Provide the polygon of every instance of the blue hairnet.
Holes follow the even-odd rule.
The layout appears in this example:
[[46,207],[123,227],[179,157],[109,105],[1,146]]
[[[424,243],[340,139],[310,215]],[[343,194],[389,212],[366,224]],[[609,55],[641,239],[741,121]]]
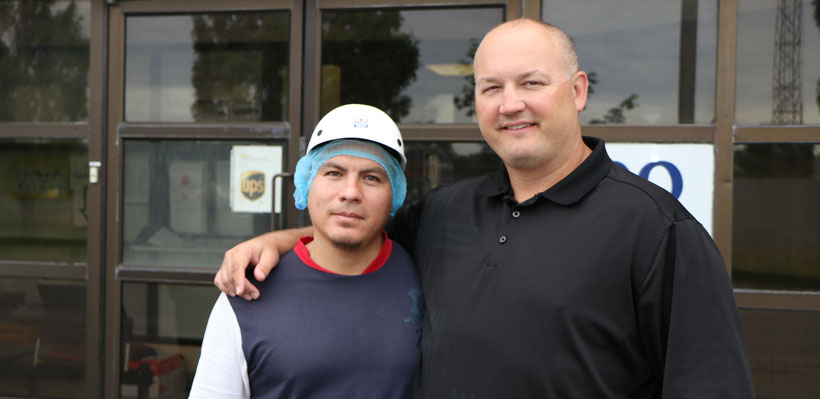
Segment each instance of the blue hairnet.
[[294,183],[295,187],[294,196],[296,209],[305,210],[308,205],[308,193],[313,179],[321,166],[328,160],[336,156],[345,155],[368,159],[378,163],[385,171],[390,181],[392,192],[392,203],[391,216],[400,208],[404,201],[406,194],[406,179],[398,160],[380,145],[371,141],[351,139],[334,140],[314,149],[299,160],[294,173]]

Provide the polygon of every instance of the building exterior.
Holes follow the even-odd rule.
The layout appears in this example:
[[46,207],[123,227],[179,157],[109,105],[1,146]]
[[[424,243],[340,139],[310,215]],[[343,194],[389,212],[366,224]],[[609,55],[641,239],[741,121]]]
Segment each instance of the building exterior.
[[206,320],[218,292],[211,283],[225,249],[267,230],[302,225],[306,219],[293,208],[287,172],[292,171],[315,122],[336,105],[358,101],[383,108],[399,123],[407,143],[409,200],[439,184],[496,169],[500,162],[483,142],[473,114],[471,59],[481,36],[498,23],[523,16],[544,19],[566,30],[575,42],[581,67],[591,75],[591,96],[582,116],[583,132],[611,142],[615,160],[676,193],[711,233],[728,263],[747,337],[758,398],[820,398],[820,174],[820,0],[683,0],[679,1],[399,0],[14,0],[0,2],[0,397],[185,397],[195,369]]

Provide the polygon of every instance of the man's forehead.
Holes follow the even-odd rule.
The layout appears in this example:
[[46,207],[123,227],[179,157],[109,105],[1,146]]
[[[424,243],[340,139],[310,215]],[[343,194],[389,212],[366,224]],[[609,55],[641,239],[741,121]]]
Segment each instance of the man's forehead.
[[484,57],[489,47],[498,50],[522,49],[521,45],[530,50],[549,49],[552,51],[556,50],[556,44],[554,33],[543,27],[533,23],[527,22],[500,26],[489,32],[483,39],[477,49],[474,59],[477,63]]
[[322,164],[321,168],[333,168],[346,170],[350,170],[354,169],[360,171],[379,172],[385,174],[387,173],[382,165],[378,162],[366,157],[349,154],[339,154],[330,158]]
[[[530,69],[532,70],[527,70],[514,74],[513,78],[517,80],[536,77],[547,78],[551,77],[548,72],[537,69]],[[499,76],[496,76],[492,74],[476,74],[475,77],[477,83],[488,81],[497,81],[503,79]]]

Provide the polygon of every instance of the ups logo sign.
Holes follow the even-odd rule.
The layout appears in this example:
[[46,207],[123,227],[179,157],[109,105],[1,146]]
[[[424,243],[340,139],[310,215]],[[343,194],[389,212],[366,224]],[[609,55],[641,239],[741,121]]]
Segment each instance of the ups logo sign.
[[241,182],[241,192],[243,196],[252,201],[257,199],[264,195],[265,189],[265,176],[263,172],[255,171],[247,171],[240,174]]

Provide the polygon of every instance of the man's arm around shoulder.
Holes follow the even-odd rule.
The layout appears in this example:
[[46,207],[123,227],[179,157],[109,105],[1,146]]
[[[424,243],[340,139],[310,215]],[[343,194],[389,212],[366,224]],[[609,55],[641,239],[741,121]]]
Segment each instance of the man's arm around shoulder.
[[246,277],[246,268],[254,266],[254,277],[259,281],[263,281],[274,267],[278,264],[280,255],[292,250],[300,237],[313,235],[313,228],[309,226],[301,228],[276,231],[267,233],[238,244],[226,252],[223,258],[222,265],[215,275],[214,284],[224,293],[231,296],[240,296],[247,300],[257,299],[260,294],[258,290]]

